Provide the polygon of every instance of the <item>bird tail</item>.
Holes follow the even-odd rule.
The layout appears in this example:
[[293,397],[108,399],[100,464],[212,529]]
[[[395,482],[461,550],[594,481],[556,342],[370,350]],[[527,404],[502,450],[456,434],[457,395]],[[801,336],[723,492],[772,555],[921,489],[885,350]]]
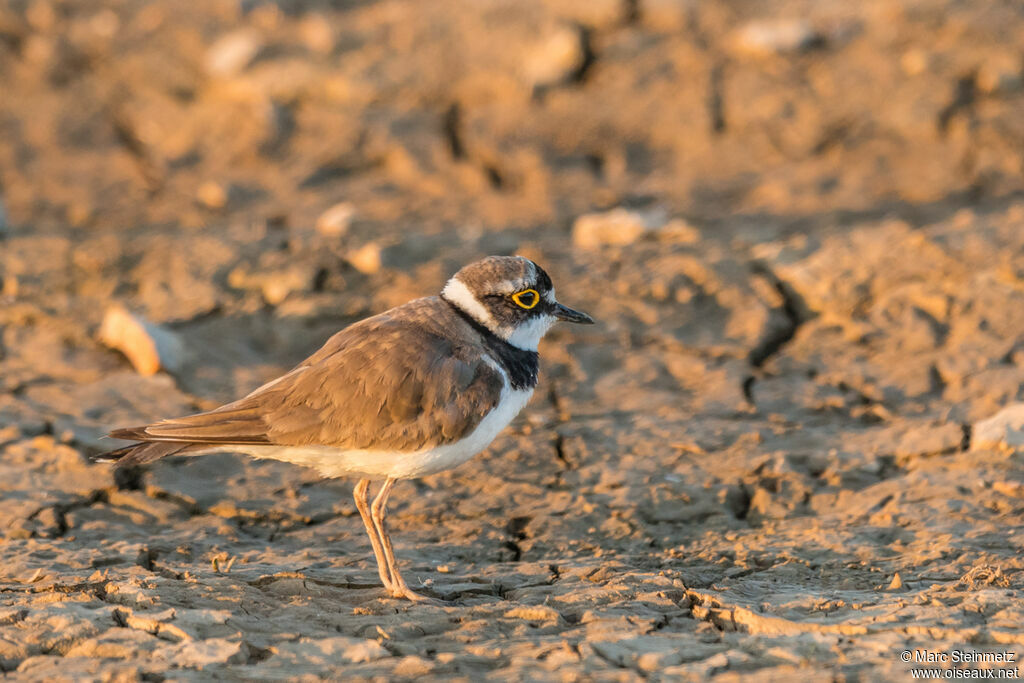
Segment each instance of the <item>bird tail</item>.
[[92,461],[97,462],[115,463],[119,468],[146,464],[170,455],[183,453],[194,449],[195,444],[178,442],[142,442],[111,451],[94,457]]
[[140,442],[97,456],[94,460],[98,462],[116,462],[119,467],[147,464],[172,454],[189,454],[198,455],[225,446],[271,443],[265,432],[266,426],[257,412],[252,409],[229,404],[217,410],[184,417],[173,420],[165,420],[150,425],[115,429],[107,435],[112,438]]

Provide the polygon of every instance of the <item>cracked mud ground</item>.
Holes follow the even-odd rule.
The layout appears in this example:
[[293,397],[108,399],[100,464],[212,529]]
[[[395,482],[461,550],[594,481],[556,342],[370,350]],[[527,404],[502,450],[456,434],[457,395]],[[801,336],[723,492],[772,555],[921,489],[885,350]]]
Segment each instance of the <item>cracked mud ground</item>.
[[[0,408],[0,669],[12,680],[166,680],[329,678],[882,680],[908,676],[899,650],[1024,650],[1024,462],[1018,452],[976,439],[975,423],[1024,398],[1024,88],[1024,16],[1012,2],[715,3],[663,0],[568,2],[207,2],[54,2],[2,3],[0,11]],[[215,406],[283,372],[344,324],[437,289],[459,265],[488,253],[524,253],[548,267],[563,299],[601,321],[590,329],[556,329],[542,345],[542,382],[530,406],[484,454],[453,472],[397,486],[391,508],[398,554],[410,583],[451,604],[431,607],[390,600],[379,587],[370,549],[345,481],[319,481],[311,471],[227,455],[165,461],[120,475],[85,458],[115,444],[98,438],[109,428]],[[182,339],[181,366],[146,378],[95,339],[105,309],[117,302]],[[620,206],[658,224],[616,245],[572,241],[578,217]],[[334,222],[317,218],[341,201]]]

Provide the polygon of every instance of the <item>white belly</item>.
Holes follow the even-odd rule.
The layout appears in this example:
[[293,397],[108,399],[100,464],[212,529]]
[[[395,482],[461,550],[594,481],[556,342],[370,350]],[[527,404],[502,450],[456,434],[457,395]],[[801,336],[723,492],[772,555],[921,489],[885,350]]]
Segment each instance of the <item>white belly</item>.
[[280,460],[317,469],[325,477],[357,476],[372,478],[412,478],[429,475],[456,467],[485,449],[522,409],[532,396],[533,390],[511,390],[505,389],[496,408],[485,416],[471,433],[457,442],[411,452],[367,450],[346,450],[328,446],[257,446],[245,445],[215,448],[205,452],[241,452],[256,458]]

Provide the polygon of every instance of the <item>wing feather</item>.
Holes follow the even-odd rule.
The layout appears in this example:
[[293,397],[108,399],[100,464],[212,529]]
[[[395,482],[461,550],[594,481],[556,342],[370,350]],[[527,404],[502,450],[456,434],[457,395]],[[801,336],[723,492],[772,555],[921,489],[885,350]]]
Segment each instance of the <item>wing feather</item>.
[[444,331],[451,321],[440,321],[432,328],[433,317],[397,316],[392,312],[362,321],[337,333],[317,352],[286,375],[264,385],[244,398],[212,411],[114,431],[109,435],[130,440],[215,445],[328,445],[348,449],[391,450],[416,450],[454,441],[468,434],[499,401],[504,383],[502,376],[480,356],[479,347],[457,345]]

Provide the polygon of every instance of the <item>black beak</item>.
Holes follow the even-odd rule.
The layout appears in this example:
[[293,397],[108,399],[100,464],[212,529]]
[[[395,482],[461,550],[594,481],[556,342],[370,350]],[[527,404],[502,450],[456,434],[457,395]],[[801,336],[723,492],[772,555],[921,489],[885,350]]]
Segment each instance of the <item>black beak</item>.
[[594,324],[595,321],[587,314],[567,307],[559,303],[555,303],[553,311],[558,320],[574,323],[585,324]]

